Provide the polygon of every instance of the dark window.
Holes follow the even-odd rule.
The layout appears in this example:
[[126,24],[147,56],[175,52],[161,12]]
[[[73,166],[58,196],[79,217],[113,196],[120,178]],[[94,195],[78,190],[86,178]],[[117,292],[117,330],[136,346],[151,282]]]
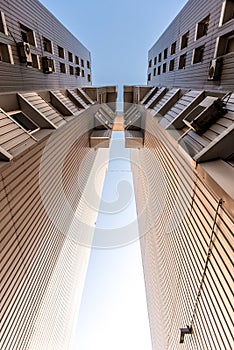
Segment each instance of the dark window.
[[60,63],[60,72],[66,74],[66,67],[64,63],[60,62],[59,65]]
[[164,51],[164,59],[167,59],[168,55],[168,51],[167,47]]
[[9,52],[8,46],[6,44],[0,43],[0,63],[1,61],[4,62],[11,63]]
[[151,68],[152,66],[152,59],[150,59],[148,63],[148,67]]
[[220,37],[218,42],[217,53],[217,57],[225,55],[229,53],[234,52],[234,31],[231,32],[225,35]]
[[194,50],[194,53],[193,64],[195,64],[203,61],[203,57],[204,53],[205,45],[203,45],[199,47]]
[[32,60],[32,67],[38,69],[39,69],[38,58],[39,57],[35,54],[31,54]]
[[42,38],[43,40],[43,47],[44,51],[46,51],[50,53],[54,53],[52,51],[52,42],[48,39],[44,37]]
[[160,53],[159,52],[158,58],[158,62],[161,62],[162,58],[162,54]]
[[181,37],[181,50],[187,47],[188,46],[189,32],[189,31]]
[[170,61],[169,66],[169,71],[173,71],[174,69],[175,63],[175,59],[174,59]]
[[176,42],[174,42],[171,46],[171,52],[170,50],[171,55],[175,54],[176,52]]
[[90,69],[90,62],[91,61],[87,60],[87,68]]
[[69,69],[70,75],[74,75],[74,67],[73,66],[69,66]]
[[73,62],[73,54],[70,52],[68,52],[68,60],[71,62]]
[[59,46],[58,47],[58,53],[59,57],[64,59],[65,57],[65,53],[64,48],[63,48]]
[[80,76],[81,75],[81,71],[80,67],[76,67],[75,71],[77,76]]
[[161,66],[158,66],[158,73],[156,74],[160,75],[161,73]]
[[79,64],[79,57],[77,56],[75,56],[75,62],[78,66]]
[[82,77],[85,77],[85,71],[83,69],[82,71],[81,74],[82,72]]
[[88,74],[88,82],[91,82],[91,76],[92,75]]
[[0,32],[3,32],[1,33],[7,34],[6,29],[6,25],[5,20],[4,13],[0,11]]
[[154,57],[154,65],[158,64],[157,63],[157,57]]
[[148,81],[151,81],[151,74],[152,73],[148,74]]
[[234,1],[232,0],[225,0],[227,1],[223,3],[222,15],[221,24],[223,24],[233,19],[234,17]]
[[81,67],[84,67],[84,61],[85,60],[81,59]]
[[24,42],[30,43],[28,44],[35,46],[35,39],[33,30],[21,24],[20,23],[20,28],[22,40]]
[[153,75],[156,76],[156,68],[154,68]]
[[197,40],[202,37],[206,35],[207,35],[209,24],[209,17],[211,16],[207,16],[207,17],[197,24],[197,28],[196,39]]
[[167,65],[165,62],[163,65],[163,71],[162,69],[163,73],[166,73]]
[[35,130],[39,128],[36,124],[27,117],[26,116],[26,115],[21,112],[17,112],[19,113],[11,114],[10,117],[15,121],[22,127],[27,131],[30,132]]
[[184,54],[180,56],[179,61],[179,67],[177,68],[181,69],[185,69],[186,64],[186,60],[187,54]]

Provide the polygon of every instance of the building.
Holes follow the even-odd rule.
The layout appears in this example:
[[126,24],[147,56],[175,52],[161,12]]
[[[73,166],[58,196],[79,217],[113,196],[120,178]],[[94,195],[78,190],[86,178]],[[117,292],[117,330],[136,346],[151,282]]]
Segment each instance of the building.
[[[231,350],[233,346],[233,287],[232,274],[234,218],[234,193],[233,189],[234,167],[233,149],[234,129],[234,49],[233,45],[234,13],[234,1],[201,1],[190,0],[149,52],[148,86],[124,86],[126,138],[136,139],[135,145],[136,149],[132,151],[132,159],[143,263],[153,350],[180,349],[203,350]],[[138,144],[140,137],[142,145]]]
[[205,3],[199,0],[188,1],[188,2],[162,35],[149,51],[148,66],[148,83],[153,85],[186,87],[198,89],[227,90],[232,90],[234,77],[233,67],[234,59],[233,55],[234,47],[233,8],[233,0],[219,1],[212,0]]
[[[0,0],[0,225],[1,247],[1,333],[0,350],[47,349],[70,349],[74,327],[74,323],[79,307],[83,285],[87,267],[96,214],[85,205],[82,195],[90,184],[90,180],[99,156],[97,151],[90,147],[90,136],[94,128],[105,119],[112,120],[115,115],[110,106],[114,108],[116,99],[116,87],[92,87],[90,52],[49,12],[36,0],[5,1]],[[85,161],[86,167],[79,173],[80,164]],[[100,108],[101,102],[104,109]]]

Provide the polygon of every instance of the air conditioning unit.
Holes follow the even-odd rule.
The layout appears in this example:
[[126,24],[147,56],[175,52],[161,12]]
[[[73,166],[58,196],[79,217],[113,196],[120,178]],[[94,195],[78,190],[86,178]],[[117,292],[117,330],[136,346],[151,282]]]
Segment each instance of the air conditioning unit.
[[26,42],[21,42],[17,43],[18,52],[21,64],[22,63],[27,63],[27,65],[32,65],[32,57],[30,48],[30,44]]
[[225,103],[219,98],[210,96],[207,96],[200,104],[191,111],[183,121],[184,123],[199,134],[201,134],[205,132],[212,124],[216,122],[218,118],[222,117],[227,111],[224,107],[225,107]]
[[53,73],[53,60],[50,58],[46,56],[43,56],[42,59],[42,65],[43,73],[48,74],[49,74]]
[[222,58],[217,58],[212,60],[211,59],[209,70],[208,76],[208,80],[213,81],[221,80],[220,79],[222,71],[222,65],[223,61]]

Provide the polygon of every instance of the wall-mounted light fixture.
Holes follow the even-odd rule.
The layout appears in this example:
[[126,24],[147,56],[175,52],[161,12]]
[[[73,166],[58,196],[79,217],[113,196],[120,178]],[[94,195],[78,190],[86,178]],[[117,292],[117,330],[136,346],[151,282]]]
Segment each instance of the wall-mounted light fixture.
[[184,336],[187,334],[192,334],[192,326],[189,327],[188,324],[186,328],[180,328],[180,343],[184,343]]

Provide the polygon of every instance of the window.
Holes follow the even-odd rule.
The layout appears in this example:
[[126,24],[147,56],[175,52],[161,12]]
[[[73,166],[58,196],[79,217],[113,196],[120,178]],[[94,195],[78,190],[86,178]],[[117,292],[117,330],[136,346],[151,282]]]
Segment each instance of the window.
[[81,74],[82,72],[82,77],[85,77],[85,71],[83,69],[82,71]]
[[151,74],[152,73],[148,74],[148,81],[151,81]]
[[175,61],[175,59],[174,59],[170,61],[169,66],[169,71],[174,71]]
[[11,62],[8,46],[7,44],[0,43],[0,62],[2,62],[11,63]]
[[58,47],[58,53],[59,57],[64,59],[65,57],[65,53],[64,48],[63,48],[59,46]]
[[84,61],[85,60],[81,59],[81,67],[84,67]]
[[189,32],[189,31],[181,37],[181,50],[187,47],[188,46]]
[[154,68],[153,75],[154,76],[156,76],[156,68]]
[[154,57],[154,65],[158,64],[157,63],[157,57]]
[[66,67],[64,63],[60,62],[59,61],[60,68],[60,72],[66,74]]
[[151,68],[152,66],[152,59],[150,59],[148,63],[148,67]]
[[233,19],[234,17],[234,1],[232,0],[227,0],[223,2],[222,12],[221,13],[220,24],[219,24],[220,26]]
[[73,66],[69,66],[69,69],[70,75],[74,75],[74,67]]
[[165,62],[163,65],[163,68],[162,72],[165,73],[166,73],[167,65]]
[[203,45],[199,47],[194,50],[193,63],[194,64],[198,63],[203,61],[203,57],[205,46],[206,45]]
[[70,52],[68,52],[68,60],[71,62],[73,62],[73,54]]
[[223,56],[224,55],[234,52],[234,31],[231,32],[218,38],[217,43],[216,53],[215,57]]
[[29,28],[22,24],[20,24],[20,28],[22,40],[24,42],[26,42],[33,46],[36,46],[35,37],[33,30]]
[[79,64],[79,57],[77,56],[75,56],[75,62],[78,66]]
[[164,51],[164,59],[167,59],[168,54],[168,50],[167,47]]
[[172,43],[170,52],[171,54],[172,55],[176,53],[176,42],[175,42],[173,43]]
[[7,36],[8,32],[7,34],[7,28],[5,18],[4,13],[0,11],[0,32],[6,34]]
[[81,74],[81,72],[80,67],[76,67],[75,71],[77,76],[80,76]]
[[186,60],[187,54],[184,54],[180,56],[179,61],[179,67],[177,68],[181,69],[185,69],[186,64]]
[[32,67],[38,69],[39,69],[39,67],[38,56],[35,54],[31,54],[32,60]]
[[52,42],[48,39],[44,37],[42,37],[43,41],[43,47],[44,51],[46,51],[50,53],[53,53],[52,44]]
[[12,119],[16,122],[23,128],[27,131],[30,132],[34,131],[39,129],[38,125],[35,124],[31,119],[21,112],[19,112],[15,113],[9,114]]
[[162,54],[160,53],[159,52],[158,58],[158,62],[161,62],[162,58]]
[[207,17],[197,24],[196,39],[197,40],[206,35],[207,35],[209,24],[209,17],[211,16],[207,16]]
[[161,66],[159,66],[158,69],[158,73],[156,74],[160,75],[161,73]]
[[88,82],[91,82],[91,76],[92,75],[88,74]]
[[90,62],[91,61],[87,60],[87,68],[90,69]]

